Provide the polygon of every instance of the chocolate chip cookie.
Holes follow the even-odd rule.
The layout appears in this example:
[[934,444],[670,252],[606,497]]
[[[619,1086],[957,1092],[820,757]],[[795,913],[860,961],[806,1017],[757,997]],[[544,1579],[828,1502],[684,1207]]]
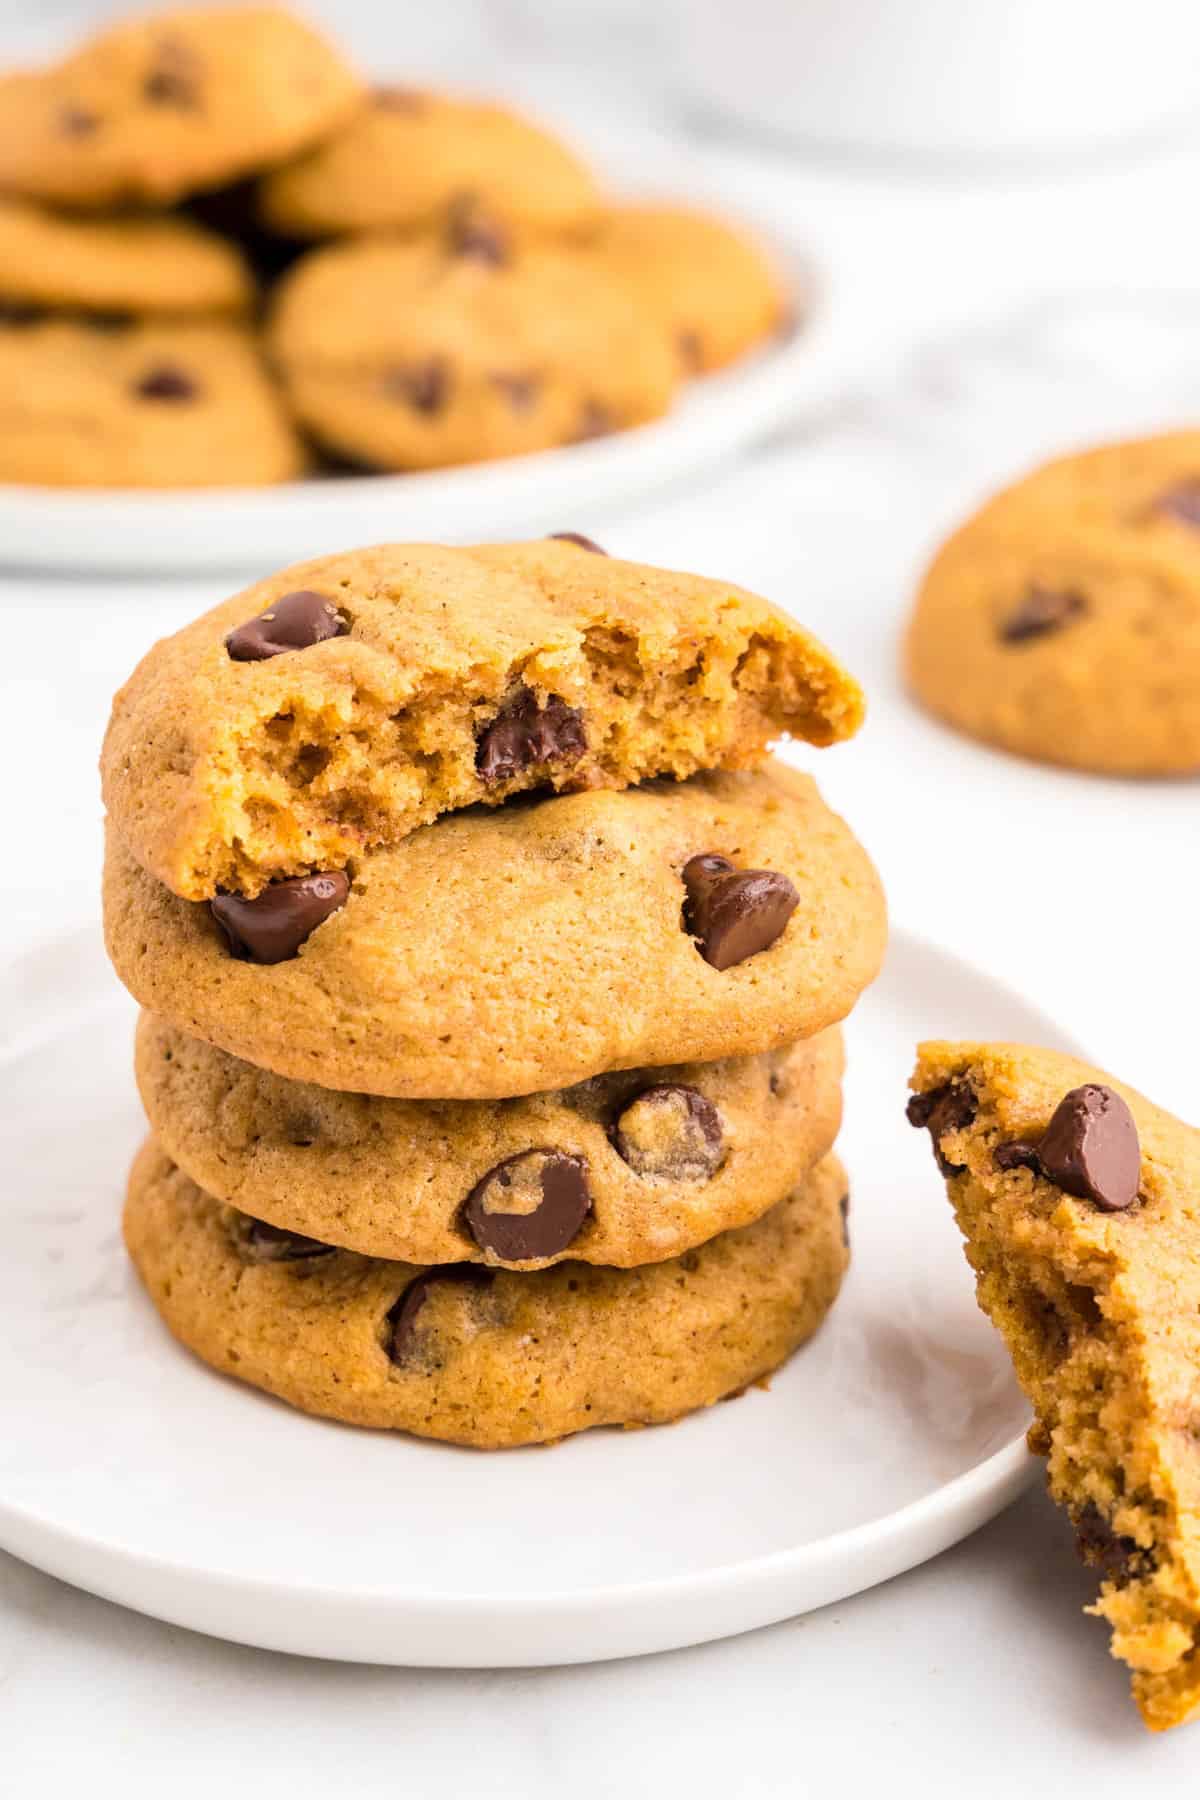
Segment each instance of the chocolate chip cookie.
[[295,155],[339,127],[359,103],[361,84],[336,50],[306,24],[278,6],[215,6],[183,8],[114,23],[55,66],[0,79],[0,191],[80,209],[136,204],[164,205],[196,190],[212,188]]
[[279,288],[268,338],[297,415],[327,450],[368,467],[397,470],[424,469],[504,457],[580,442],[658,418],[669,409],[679,380],[675,359],[652,319],[638,306],[627,285],[590,259],[551,245],[517,245],[492,223],[465,220],[445,237],[354,240],[314,252],[295,265]]
[[107,947],[119,975],[141,1003],[184,1031],[278,1074],[335,1088],[402,1098],[481,1099],[542,1092],[617,1070],[767,1052],[840,1021],[879,969],[887,928],[876,872],[846,825],[825,808],[810,778],[772,762],[760,772],[710,774],[618,792],[594,791],[450,815],[388,849],[356,856],[347,870],[276,884],[251,901],[219,894],[212,903],[185,902],[140,867],[110,828],[105,883]]
[[153,1301],[174,1335],[210,1365],[307,1411],[352,1424],[395,1429],[482,1449],[546,1443],[595,1426],[661,1424],[738,1392],[768,1375],[817,1329],[836,1297],[846,1262],[840,1204],[846,1190],[844,1171],[830,1156],[804,1186],[758,1221],[678,1257],[643,1268],[616,1270],[571,1261],[530,1275],[460,1263],[427,1268],[363,1257],[270,1228],[206,1196],[150,1139],[132,1168],[125,1218],[125,1242]]
[[1102,1578],[1095,1611],[1112,1627],[1112,1652],[1132,1668],[1134,1696],[1148,1726],[1160,1731],[1200,1712],[1200,1525],[1200,1437],[1195,1393],[1200,1335],[1200,1134],[1099,1071],[1058,1053],[1002,1044],[929,1044],[921,1046],[908,1117],[929,1130],[976,1278],[979,1303],[1001,1331],[1036,1416],[1030,1447],[1047,1457],[1049,1491],[1074,1522],[1081,1553]]
[[316,238],[382,231],[412,232],[438,229],[465,213],[481,212],[506,228],[556,235],[584,233],[595,224],[601,207],[596,181],[582,160],[557,138],[528,119],[498,105],[408,87],[386,86],[377,88],[338,132],[307,154],[265,177],[260,189],[261,213],[270,228],[292,238]]
[[442,812],[479,802],[492,806],[530,788],[593,788],[752,762],[782,733],[824,745],[853,735],[863,715],[859,687],[822,646],[768,603],[731,584],[618,561],[570,538],[465,549],[395,545],[319,559],[258,583],[153,648],[116,698],[102,761],[105,798],[114,830],[148,870],[185,898],[210,898],[219,888],[253,895],[276,878],[337,867],[374,846],[390,844]]
[[225,1054],[144,1013],[137,1034],[136,1076],[152,1129],[166,1153],[210,1194],[280,1228],[375,1256],[416,1263],[474,1261],[531,1270],[569,1257],[620,1268],[665,1259],[754,1219],[784,1198],[831,1148],[840,1120],[843,1053],[837,1029],[766,1055],[600,1076],[572,1088],[503,1102],[393,1101],[285,1080]]
[[285,481],[303,472],[303,449],[267,376],[250,333],[235,324],[189,321],[127,323],[120,320],[22,319],[0,316],[0,481],[51,486],[133,487],[195,487],[222,484],[255,485]]
[[686,374],[706,373],[734,361],[785,326],[793,309],[783,276],[764,248],[747,233],[712,215],[680,207],[660,205],[624,205],[610,210],[596,241],[595,255],[634,290],[646,315],[657,320]]
[[992,500],[947,542],[924,579],[908,634],[906,668],[914,694],[932,713],[968,734],[1034,759],[1115,775],[1158,776],[1200,771],[1200,432],[1114,444],[1048,464]]
[[255,285],[248,266],[233,244],[181,217],[153,216],[101,219],[72,217],[12,198],[0,198],[0,313],[26,309],[73,310],[104,314],[208,314],[246,312],[254,301]]

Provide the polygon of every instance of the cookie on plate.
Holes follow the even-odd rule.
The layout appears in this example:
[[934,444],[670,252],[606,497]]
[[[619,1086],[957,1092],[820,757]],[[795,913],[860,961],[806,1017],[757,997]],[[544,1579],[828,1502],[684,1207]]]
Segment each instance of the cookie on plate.
[[482,1449],[546,1443],[595,1426],[662,1424],[736,1393],[770,1374],[817,1329],[835,1300],[847,1260],[842,1228],[846,1176],[834,1157],[826,1158],[805,1185],[755,1223],[669,1261],[623,1271],[570,1262],[529,1275],[458,1263],[427,1268],[358,1256],[269,1228],[205,1195],[150,1139],[133,1166],[125,1217],[126,1246],[156,1307],[175,1336],[210,1365],[307,1411],[352,1424],[395,1429]]
[[504,106],[405,87],[377,88],[337,133],[299,159],[269,174],[260,185],[260,210],[267,225],[287,237],[312,238],[381,231],[413,232],[441,228],[457,215],[478,210],[504,226],[551,236],[585,233],[599,217],[600,199],[595,179],[583,161],[554,135]]
[[11,312],[16,307],[109,314],[222,314],[248,311],[255,297],[255,284],[248,266],[234,245],[184,218],[168,215],[103,219],[74,217],[9,197],[0,197],[0,306]]
[[732,362],[785,326],[792,311],[783,276],[763,247],[742,230],[711,214],[668,205],[627,205],[610,209],[596,242],[596,256],[634,290],[644,313],[659,323],[686,374],[709,372]]
[[1030,758],[1115,775],[1157,776],[1200,772],[1200,431],[1105,446],[1046,465],[991,500],[947,542],[925,576],[907,636],[907,670],[914,694],[932,713],[969,735]]
[[264,369],[252,334],[237,324],[204,321],[130,322],[108,319],[25,320],[13,313],[0,326],[0,481],[38,485],[131,488],[255,485],[280,482],[301,474],[306,462],[301,444]]
[[198,900],[225,888],[253,894],[274,878],[343,865],[367,848],[393,842],[439,813],[479,802],[493,805],[527,788],[620,786],[652,776],[751,763],[782,733],[824,745],[853,735],[863,714],[860,689],[823,646],[768,603],[728,583],[616,561],[583,542],[554,540],[466,549],[395,545],[337,555],[294,566],[244,591],[152,649],[116,698],[102,760],[105,799],[113,827],[135,857],[177,893]]
[[489,460],[579,442],[659,418],[671,404],[679,380],[673,355],[623,282],[590,259],[552,245],[517,246],[491,225],[465,222],[446,236],[349,241],[312,252],[297,263],[279,285],[268,340],[297,415],[326,449],[376,469],[413,470]]
[[1102,1578],[1095,1610],[1112,1628],[1112,1652],[1131,1667],[1134,1696],[1148,1726],[1161,1730],[1195,1716],[1200,1707],[1200,1429],[1197,1425],[1196,1371],[1200,1356],[1200,1134],[1094,1068],[1060,1054],[1012,1045],[931,1043],[921,1046],[908,1117],[929,1130],[976,1278],[979,1303],[1001,1331],[1036,1416],[1029,1443],[1046,1457],[1050,1492],[1073,1520],[1081,1553]]
[[274,1073],[339,1089],[404,1098],[499,1098],[563,1087],[612,1071],[767,1052],[840,1022],[878,971],[886,935],[885,905],[874,868],[846,825],[825,807],[811,779],[779,763],[755,772],[708,774],[616,792],[599,790],[448,815],[388,848],[353,857],[348,868],[273,884],[253,900],[220,894],[210,904],[184,901],[139,866],[110,827],[105,879],[106,942],[117,973],[141,1003],[187,1032]]
[[0,191],[87,210],[130,204],[165,205],[195,190],[214,187],[293,156],[339,127],[360,100],[360,81],[326,39],[280,6],[214,6],[180,8],[109,25],[52,68],[11,74],[0,82]]
[[165,1152],[208,1193],[282,1229],[375,1256],[422,1264],[471,1261],[531,1270],[569,1257],[619,1268],[662,1260],[755,1219],[786,1196],[832,1146],[840,1122],[843,1052],[837,1028],[767,1055],[601,1076],[572,1088],[494,1103],[388,1100],[289,1081],[236,1059],[145,1013],[137,1031],[136,1075],[153,1133]]

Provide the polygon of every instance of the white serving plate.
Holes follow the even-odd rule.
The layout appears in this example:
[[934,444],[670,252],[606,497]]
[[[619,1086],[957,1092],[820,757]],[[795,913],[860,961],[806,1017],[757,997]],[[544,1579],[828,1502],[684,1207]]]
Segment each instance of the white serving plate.
[[839,1599],[921,1562],[977,1527],[1015,1496],[1034,1467],[1022,1440],[1027,1413],[999,1341],[981,1315],[925,1137],[906,1126],[902,1110],[914,1043],[921,1035],[1003,1037],[1069,1045],[1046,1016],[988,976],[897,930],[884,974],[850,1023],[846,1126],[839,1149],[851,1172],[854,1264],[830,1321],[769,1385],[667,1429],[591,1432],[552,1448],[485,1455],[312,1420],[209,1371],[170,1341],[124,1259],[117,1226],[124,1170],[142,1130],[129,1064],[133,1008],[105,966],[95,931],[54,941],[16,966],[3,996],[5,1109],[0,1135],[7,1196],[0,1304],[0,1546],[83,1588],[180,1625],[274,1649],[347,1660],[460,1667],[568,1663],[662,1650],[744,1631]]
[[[0,564],[52,571],[181,572],[215,569],[267,570],[309,556],[381,541],[468,542],[542,535],[623,505],[721,463],[785,424],[814,416],[843,393],[862,368],[865,347],[879,332],[879,314],[864,295],[853,296],[817,246],[797,243],[762,220],[748,220],[771,245],[791,282],[802,321],[797,329],[724,370],[687,384],[667,418],[606,439],[510,459],[414,474],[322,477],[272,487],[177,490],[60,489],[0,484]],[[606,174],[613,191],[633,196],[684,197],[745,218],[745,207],[725,201],[711,167],[699,168],[677,144],[640,126],[592,120],[567,126]]]

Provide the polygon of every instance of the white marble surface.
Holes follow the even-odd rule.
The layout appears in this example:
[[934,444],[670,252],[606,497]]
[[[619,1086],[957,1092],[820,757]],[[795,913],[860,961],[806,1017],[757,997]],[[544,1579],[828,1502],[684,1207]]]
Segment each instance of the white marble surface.
[[[908,707],[895,674],[895,639],[917,565],[939,534],[986,485],[1050,449],[1100,433],[1190,417],[1200,410],[1200,276],[1192,226],[1200,153],[1185,146],[1039,177],[935,178],[791,166],[779,159],[721,154],[746,193],[831,245],[878,297],[878,335],[863,344],[862,387],[818,429],[769,447],[697,492],[669,494],[626,516],[546,521],[592,531],[618,552],[727,574],[779,597],[843,651],[868,684],[874,714],[860,741],[823,761],[822,781],[877,855],[898,917],[1023,986],[1103,1059],[1177,1109],[1198,1117],[1193,1034],[1200,993],[1194,946],[1199,849],[1197,782],[1152,786],[1083,779],[1025,766],[952,739]],[[632,1663],[529,1673],[423,1673],[307,1663],[224,1645],[133,1616],[0,1557],[0,1792],[57,1796],[118,1779],[126,1795],[288,1794],[601,1796],[648,1792],[764,1796],[816,1789],[999,1793],[1193,1791],[1200,1735],[1151,1740],[1139,1727],[1098,1625],[1078,1617],[1089,1587],[1049,1506],[1034,1494],[973,1539],[925,1568],[844,1605],[739,1640]],[[93,911],[99,839],[94,757],[110,691],[148,640],[218,596],[213,583],[45,582],[13,573],[0,577],[8,853],[0,877],[8,952]]]

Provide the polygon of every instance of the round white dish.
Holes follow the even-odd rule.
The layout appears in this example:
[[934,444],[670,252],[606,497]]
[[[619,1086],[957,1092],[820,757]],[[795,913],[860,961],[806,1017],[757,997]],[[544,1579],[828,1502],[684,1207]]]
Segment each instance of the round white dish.
[[925,1136],[907,1128],[902,1107],[914,1040],[923,1035],[1003,1037],[1068,1045],[1051,1021],[989,977],[897,930],[884,974],[851,1021],[846,1127],[838,1150],[851,1171],[853,1266],[831,1319],[768,1386],[665,1429],[590,1433],[551,1448],[486,1455],[315,1421],[208,1371],[170,1340],[125,1261],[117,1223],[125,1168],[142,1130],[128,1062],[133,1009],[109,972],[93,930],[53,941],[18,964],[6,986],[2,1152],[7,1175],[6,1251],[0,1275],[0,1546],[83,1588],[175,1623],[262,1647],[344,1660],[461,1667],[570,1663],[657,1651],[744,1631],[831,1602],[912,1567],[970,1532],[1014,1497],[1034,1467],[1022,1440],[1027,1413],[999,1341],[981,1315]]
[[[790,278],[800,322],[796,329],[729,368],[687,384],[667,418],[602,440],[510,459],[413,474],[322,477],[268,488],[179,490],[85,490],[0,484],[0,556],[6,565],[53,571],[179,572],[225,569],[265,570],[319,554],[382,541],[455,542],[506,540],[566,529],[721,463],[786,423],[813,416],[846,391],[861,370],[865,346],[878,331],[863,295],[853,299],[829,262],[762,220],[746,220],[773,249]],[[744,205],[726,201],[711,165],[699,166],[678,144],[636,123],[591,119],[566,121],[565,127],[601,168],[615,194],[688,199],[745,218]]]

